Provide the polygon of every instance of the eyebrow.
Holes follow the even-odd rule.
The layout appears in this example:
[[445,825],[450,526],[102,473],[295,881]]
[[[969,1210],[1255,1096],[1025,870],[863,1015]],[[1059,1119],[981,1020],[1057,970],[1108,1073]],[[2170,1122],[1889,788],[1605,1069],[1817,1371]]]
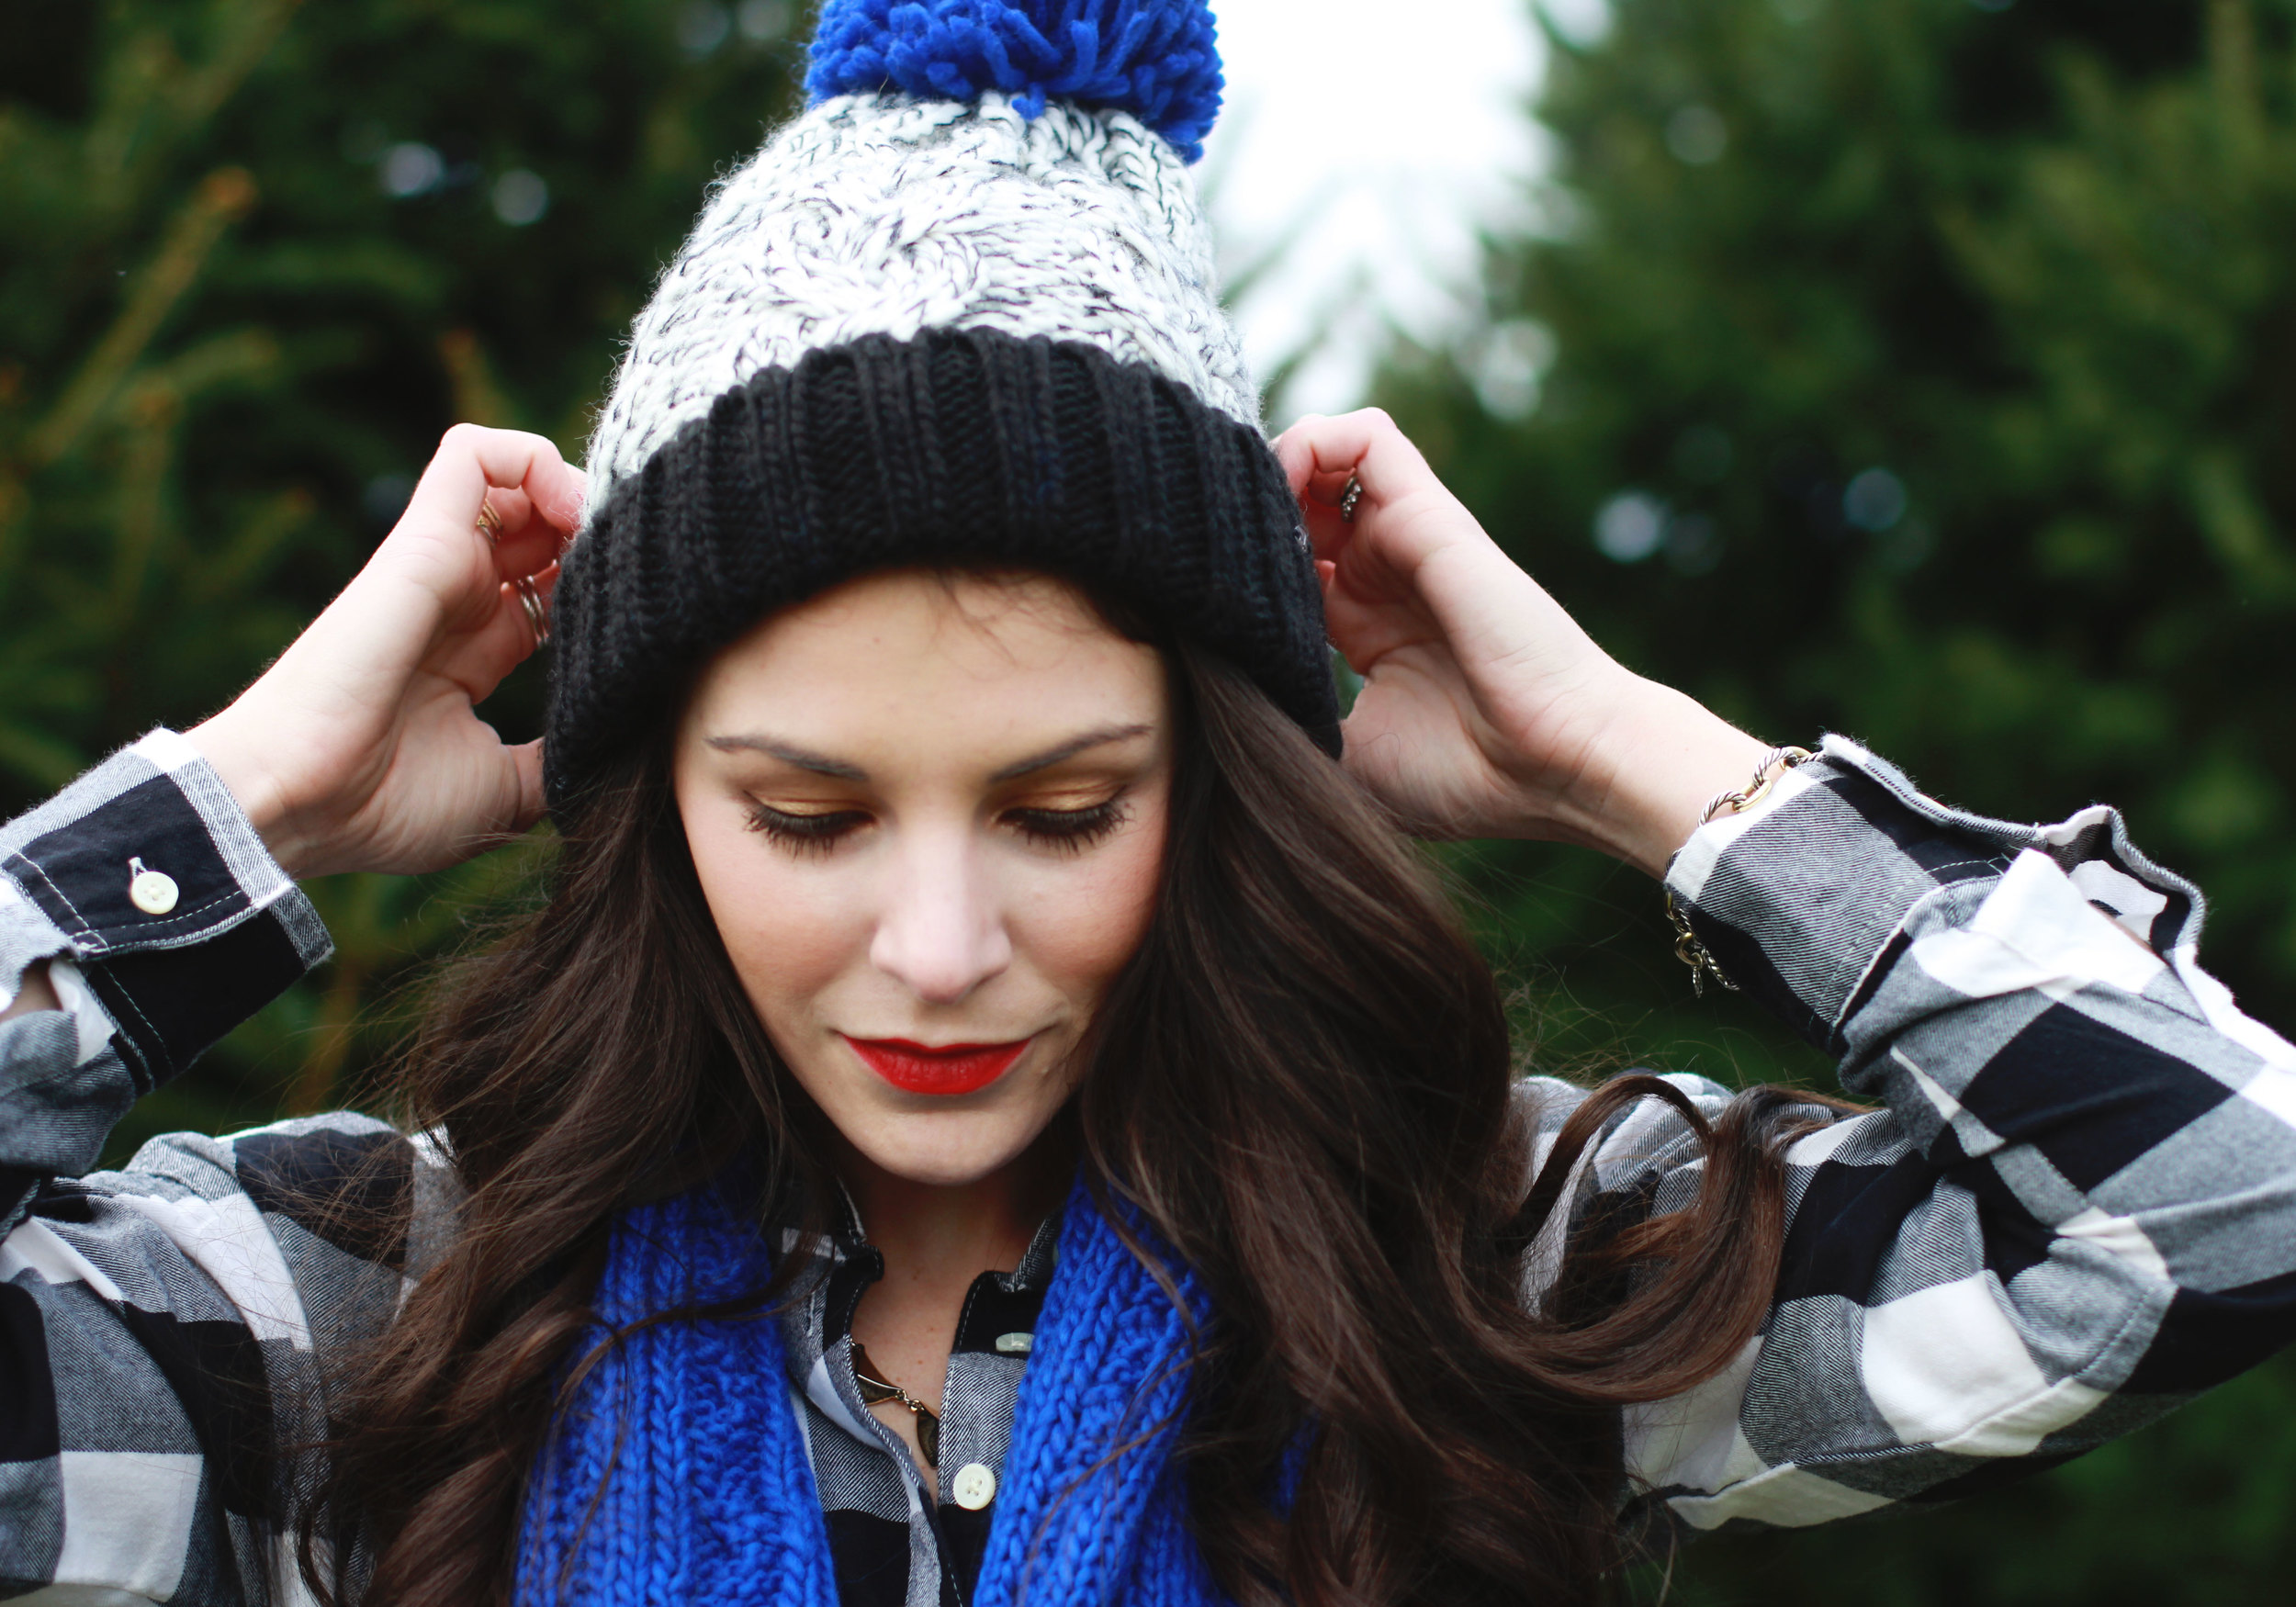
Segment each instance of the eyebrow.
[[[866,783],[870,779],[863,768],[761,733],[707,737],[707,746],[717,751],[757,751],[800,770],[840,780]],[[1154,727],[1146,723],[1093,728],[998,770],[989,779],[994,782],[1006,782],[1041,771],[1093,748],[1153,734]]]
[[995,782],[1009,781],[1043,770],[1097,747],[1116,743],[1152,734],[1154,728],[1145,723],[1127,725],[1101,727],[1084,733],[1041,753],[1000,769],[989,779]]
[[793,767],[840,780],[865,782],[868,779],[867,772],[858,766],[818,754],[789,743],[763,735],[741,735],[709,737],[706,745],[716,751],[755,751],[767,755]]

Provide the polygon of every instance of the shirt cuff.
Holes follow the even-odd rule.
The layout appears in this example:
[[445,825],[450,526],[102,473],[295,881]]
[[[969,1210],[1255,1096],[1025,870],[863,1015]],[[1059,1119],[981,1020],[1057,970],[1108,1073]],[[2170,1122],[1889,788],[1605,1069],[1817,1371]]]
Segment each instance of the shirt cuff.
[[34,961],[62,955],[76,961],[118,1028],[121,1051],[145,1089],[165,1079],[332,952],[318,913],[271,856],[221,779],[186,737],[163,728],[115,755],[35,810],[0,827],[0,902],[18,906],[0,925],[0,947],[27,951],[0,954],[14,974]]
[[1843,1028],[1915,907],[1944,888],[2000,876],[2021,849],[2043,845],[2049,834],[2042,827],[1995,821],[1953,810],[1923,796],[1901,771],[1845,737],[1829,736],[1815,759],[1785,773],[1756,805],[1700,828],[1671,862],[1665,883],[1728,979],[1774,1009],[1813,1043],[1838,1057],[1844,1050]]

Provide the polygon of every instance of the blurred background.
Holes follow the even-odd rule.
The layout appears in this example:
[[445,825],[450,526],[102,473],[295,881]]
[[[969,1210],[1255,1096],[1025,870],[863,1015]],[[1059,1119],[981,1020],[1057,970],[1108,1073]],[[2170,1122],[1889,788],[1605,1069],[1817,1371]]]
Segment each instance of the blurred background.
[[[2266,1022],[2296,1029],[2296,0],[1223,0],[1233,108],[1202,171],[1226,240],[1236,309],[1271,388],[1270,420],[1375,399],[1395,411],[1498,536],[1621,657],[1777,741],[1845,730],[1899,760],[1931,792],[1996,815],[2054,819],[2099,797],[2126,807],[2140,842],[2209,893],[2208,961]],[[154,723],[196,724],[284,646],[391,525],[441,430],[457,418],[543,431],[577,456],[624,330],[718,173],[793,106],[809,8],[782,0],[0,0],[0,813],[14,813]],[[2283,1361],[2110,1450],[1941,1515],[1703,1543],[1638,1585],[1689,1603],[2282,1602],[2296,1579],[2296,1369]],[[1822,1084],[1829,1067],[1738,998],[1693,1003],[1646,882],[1588,854],[1534,845],[1447,849],[1542,1065],[1597,1071],[1635,1063]],[[218,1129],[343,1102],[404,1025],[410,978],[526,882],[527,848],[425,882],[344,877],[314,885],[338,958],[136,1113],[113,1154],[164,1127]],[[541,675],[529,668],[491,711],[514,738],[537,729]]]

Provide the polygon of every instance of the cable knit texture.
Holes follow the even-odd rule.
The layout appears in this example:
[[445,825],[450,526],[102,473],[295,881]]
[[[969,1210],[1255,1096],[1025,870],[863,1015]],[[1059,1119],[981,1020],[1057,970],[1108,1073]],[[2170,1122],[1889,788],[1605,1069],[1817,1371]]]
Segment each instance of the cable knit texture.
[[1211,237],[1185,161],[1216,117],[1221,83],[1214,26],[1205,0],[827,0],[813,53],[813,105],[719,186],[642,314],[591,441],[589,514],[558,585],[546,787],[562,817],[605,760],[662,726],[699,663],[779,608],[862,573],[917,563],[1006,565],[1052,570],[1142,610],[1176,635],[1212,646],[1240,666],[1332,753],[1340,746],[1319,588],[1294,502],[1259,428],[1259,396],[1218,296]]
[[556,595],[557,652],[545,769],[553,809],[578,810],[584,783],[610,756],[654,730],[694,668],[770,612],[859,574],[907,562],[993,563],[1064,573],[1227,655],[1328,749],[1338,751],[1337,715],[1313,561],[1282,470],[1257,434],[1148,366],[1118,363],[1094,345],[975,332],[934,332],[906,342],[878,336],[808,354],[794,369],[769,368],[722,398],[617,489],[569,556]]
[[[634,1332],[587,1377],[534,1474],[522,1538],[515,1599],[524,1607],[557,1601],[681,1607],[701,1601],[772,1602],[793,1607],[837,1607],[832,1560],[773,1320],[752,1317],[658,1324]],[[733,1300],[765,1285],[771,1268],[760,1233],[708,1189],[627,1213],[617,1228],[593,1306],[602,1322],[621,1328],[682,1307]]]
[[[584,1377],[531,1484],[523,1528],[515,1597],[520,1607],[558,1602],[670,1607],[836,1607],[836,1590],[827,1538],[773,1320],[749,1315],[670,1320],[635,1330]],[[975,1601],[992,1607],[1211,1607],[1223,1601],[1187,1529],[1185,1489],[1169,1455],[1185,1414],[1191,1331],[1210,1317],[1200,1288],[1167,1253],[1164,1261],[1183,1302],[1176,1305],[1079,1186],[1068,1204],[1058,1261],[1014,1414],[1012,1437]],[[594,1306],[601,1322],[622,1329],[682,1308],[733,1301],[764,1286],[771,1264],[754,1219],[711,1188],[626,1212],[615,1230]]]
[[880,332],[906,338],[928,328],[975,328],[1083,341],[1176,378],[1214,406],[1256,426],[1260,401],[1234,332],[1219,303],[1212,242],[1191,178],[1172,145],[1130,115],[1054,103],[1032,118],[1010,96],[991,92],[975,102],[917,102],[893,94],[841,96],[810,108],[720,185],[641,316],[590,450],[592,497],[602,501],[686,423],[766,367],[793,367],[807,351]]
[[1050,96],[1091,108],[1128,111],[1171,141],[1190,163],[1201,159],[1202,140],[1217,118],[1223,84],[1213,16],[1201,0],[827,0],[817,29],[807,88],[816,100],[851,92],[897,88],[919,98],[971,99],[991,89],[1012,95],[1027,117],[1041,116]]

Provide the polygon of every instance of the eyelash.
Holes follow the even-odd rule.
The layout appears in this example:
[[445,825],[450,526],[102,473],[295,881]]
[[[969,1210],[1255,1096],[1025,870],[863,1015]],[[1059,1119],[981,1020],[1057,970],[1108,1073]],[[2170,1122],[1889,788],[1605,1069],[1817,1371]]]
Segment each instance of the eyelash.
[[[1108,837],[1130,817],[1130,808],[1121,795],[1079,810],[1015,809],[1005,815],[1030,843],[1067,853],[1080,852]],[[866,815],[850,810],[814,815],[794,814],[752,803],[748,826],[797,854],[827,854],[841,839],[869,821]]]

